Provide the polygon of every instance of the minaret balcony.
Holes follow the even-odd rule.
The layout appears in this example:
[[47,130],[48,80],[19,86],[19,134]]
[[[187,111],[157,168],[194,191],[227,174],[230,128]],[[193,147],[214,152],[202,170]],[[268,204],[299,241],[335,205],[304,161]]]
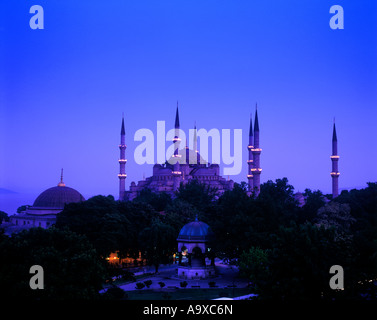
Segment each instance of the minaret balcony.
[[339,158],[339,156],[337,155],[333,155],[331,156],[330,157],[330,158],[336,160],[334,159],[338,160]]
[[119,147],[121,149],[122,149],[125,148],[123,149],[127,148],[127,145],[123,144],[125,145],[120,144]]
[[259,153],[263,150],[260,148],[254,148],[250,150],[254,153]]
[[252,164],[253,162],[253,160],[247,160],[248,165],[249,164]]
[[253,178],[253,175],[249,174],[247,176],[248,180],[249,179]]
[[247,146],[247,147],[249,151],[252,151],[254,148],[254,146],[250,145]]
[[127,159],[120,159],[117,161],[121,164],[125,164],[127,161]]
[[260,168],[252,168],[251,171],[255,173],[259,173],[263,170]]
[[332,172],[329,174],[333,177],[336,177],[340,175],[340,173],[338,172]]
[[118,178],[121,179],[126,179],[127,175],[128,174],[118,174]]

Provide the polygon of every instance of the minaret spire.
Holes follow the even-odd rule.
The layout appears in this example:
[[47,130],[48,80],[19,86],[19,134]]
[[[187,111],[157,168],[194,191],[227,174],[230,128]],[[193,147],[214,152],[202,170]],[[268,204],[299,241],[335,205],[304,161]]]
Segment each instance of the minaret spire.
[[58,184],[59,187],[64,187],[65,185],[65,183],[63,181],[63,167],[61,170],[61,179],[59,183]]
[[119,146],[120,150],[120,158],[118,161],[120,166],[120,170],[118,175],[119,181],[119,200],[125,200],[125,180],[127,176],[125,172],[125,167],[127,160],[125,156],[125,152],[127,147],[125,143],[125,133],[124,118],[124,114],[122,114],[121,136],[121,141]]
[[248,183],[248,193],[249,197],[252,193],[253,191],[253,171],[252,173],[253,165],[253,155],[252,151],[254,147],[253,135],[252,116],[250,113],[250,117],[249,136],[249,143],[247,147],[248,149],[248,158],[247,162],[248,166],[248,171],[247,175]]
[[177,103],[176,115],[175,120],[175,126],[176,130],[178,127],[178,130],[180,126],[179,119],[178,104],[178,100]]
[[173,165],[173,172],[172,170],[173,178],[173,188],[175,192],[178,188],[180,184],[181,177],[180,164],[180,154],[179,156],[180,143],[181,139],[179,137],[180,124],[179,121],[178,102],[177,100],[177,105],[175,121],[175,135],[173,140],[174,146],[174,152],[173,156],[174,160]]
[[331,174],[332,180],[332,194],[333,198],[337,197],[339,193],[338,188],[338,179],[340,174],[338,170],[338,165],[339,157],[337,147],[337,137],[335,123],[335,117],[334,119],[333,127],[332,146],[332,154],[330,158],[331,158],[332,164],[332,170]]
[[259,125],[257,109],[257,104],[256,106],[255,116],[254,127],[254,148],[252,149],[253,159],[253,168],[251,169],[253,176],[253,187],[255,196],[258,196],[260,191],[260,175],[262,170],[260,167],[260,155],[262,150],[259,146]]

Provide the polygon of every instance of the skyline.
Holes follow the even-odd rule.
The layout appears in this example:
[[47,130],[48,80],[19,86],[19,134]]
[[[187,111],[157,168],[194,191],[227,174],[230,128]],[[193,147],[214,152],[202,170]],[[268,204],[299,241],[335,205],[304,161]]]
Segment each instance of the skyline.
[[87,198],[98,194],[118,196],[119,147],[122,113],[124,113],[126,138],[126,191],[132,181],[136,182],[151,175],[153,165],[137,165],[132,157],[137,144],[133,138],[138,129],[147,128],[156,133],[157,121],[166,121],[166,131],[174,127],[175,105],[179,100],[180,126],[186,133],[196,125],[200,129],[242,129],[242,172],[229,178],[236,182],[247,181],[247,147],[250,112],[254,118],[257,102],[260,131],[261,163],[261,183],[286,177],[295,190],[303,192],[305,188],[331,193],[331,157],[333,121],[336,117],[339,159],[339,190],[366,187],[366,182],[377,182],[377,149],[375,123],[377,116],[377,4],[373,1],[342,1],[345,17],[344,30],[332,30],[329,26],[331,1],[300,3],[296,1],[269,4],[217,1],[195,4],[172,1],[110,2],[105,7],[101,1],[92,1],[90,5],[69,0],[62,3],[39,2],[45,13],[45,30],[31,30],[28,24],[30,3],[26,1],[14,2],[7,0],[3,6],[7,16],[0,20],[0,89],[0,152],[0,187],[24,194],[37,195],[60,182],[60,170],[64,167],[64,182]]

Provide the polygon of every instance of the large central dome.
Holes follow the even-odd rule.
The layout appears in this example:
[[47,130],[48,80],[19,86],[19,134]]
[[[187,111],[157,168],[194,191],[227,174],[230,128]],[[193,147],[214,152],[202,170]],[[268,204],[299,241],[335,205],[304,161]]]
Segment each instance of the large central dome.
[[61,185],[54,187],[50,188],[41,193],[36,199],[33,205],[34,208],[50,208],[63,209],[65,204],[74,202],[78,202],[85,201],[84,197],[80,193],[74,189],[63,185]]

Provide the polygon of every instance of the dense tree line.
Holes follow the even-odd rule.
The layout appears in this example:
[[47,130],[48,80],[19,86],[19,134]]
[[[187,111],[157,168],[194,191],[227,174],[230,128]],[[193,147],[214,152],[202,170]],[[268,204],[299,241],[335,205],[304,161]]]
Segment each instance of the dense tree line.
[[[93,290],[98,287],[98,282],[109,276],[109,269],[103,270],[105,259],[110,253],[118,252],[119,257],[136,257],[141,253],[143,258],[158,271],[160,263],[169,263],[177,248],[176,239],[181,228],[196,217],[210,225],[216,237],[210,244],[212,250],[218,257],[236,260],[242,275],[248,277],[261,299],[305,299],[376,298],[376,287],[371,280],[377,279],[377,183],[369,183],[367,189],[344,191],[334,200],[318,191],[305,190],[305,204],[301,207],[294,197],[294,189],[285,178],[262,184],[260,194],[257,198],[248,196],[246,183],[236,184],[234,189],[218,196],[216,190],[195,181],[181,186],[174,197],[161,193],[157,194],[147,189],[143,191],[132,201],[117,201],[111,196],[96,196],[84,202],[68,204],[58,216],[55,228],[48,231],[26,231],[10,238],[2,236],[0,246],[0,255],[5,256],[5,252],[17,247],[17,242],[28,243],[29,247],[34,246],[34,237],[48,237],[42,232],[62,233],[70,239],[76,237],[92,254],[86,259],[96,259],[92,269],[93,274],[101,274],[103,278],[93,276]],[[332,290],[329,286],[329,270],[332,265],[342,265],[345,275],[345,290]],[[58,246],[58,242],[50,241],[49,246]],[[9,281],[3,277],[0,282]],[[51,249],[51,253],[61,250]],[[59,260],[65,255],[58,255]],[[69,250],[64,254],[71,255]]]

